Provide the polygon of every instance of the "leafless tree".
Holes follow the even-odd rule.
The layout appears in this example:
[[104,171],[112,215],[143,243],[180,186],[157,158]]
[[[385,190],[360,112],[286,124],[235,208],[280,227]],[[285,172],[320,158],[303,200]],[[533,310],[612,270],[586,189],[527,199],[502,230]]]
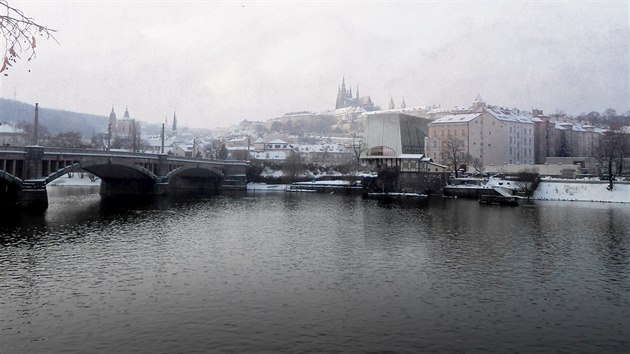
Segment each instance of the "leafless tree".
[[473,155],[467,154],[465,159],[466,163],[470,165],[477,173],[482,174],[485,170],[482,160],[478,158],[471,156]]
[[14,7],[10,6],[6,0],[0,0],[0,31],[5,41],[4,53],[0,69],[0,73],[7,75],[6,71],[19,59],[21,59],[20,54],[27,54],[27,62],[36,57],[37,37],[44,37],[47,39],[52,39],[56,41],[54,35],[55,30],[36,22],[31,18],[27,16],[20,10]]
[[304,169],[304,166],[300,157],[299,154],[295,153],[287,157],[284,163],[283,169],[285,173],[292,183],[294,181],[298,174],[302,173]]
[[463,143],[459,140],[454,137],[450,136],[445,143],[446,154],[446,158],[450,165],[452,165],[455,172],[455,178],[459,177],[458,176],[458,171],[459,165],[464,159],[462,155],[463,153]]
[[353,140],[352,146],[353,158],[353,162],[357,164],[355,165],[360,165],[361,161],[360,159],[361,157],[361,153],[365,151],[364,144],[360,138],[357,139],[356,136]]
[[628,149],[630,136],[622,131],[620,126],[610,126],[611,129],[605,132],[603,137],[600,140],[599,145],[596,150],[596,158],[605,170],[604,174],[607,178],[609,183],[608,190],[613,191],[613,183],[615,179],[615,175],[621,176],[623,168],[622,161],[628,154]]

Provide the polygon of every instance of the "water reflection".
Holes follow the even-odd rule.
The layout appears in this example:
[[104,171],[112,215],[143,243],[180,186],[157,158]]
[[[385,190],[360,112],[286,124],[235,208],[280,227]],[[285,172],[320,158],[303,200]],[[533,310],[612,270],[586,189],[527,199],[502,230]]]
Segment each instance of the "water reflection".
[[0,224],[0,344],[10,352],[187,351],[277,351],[550,352],[618,352],[627,348],[627,319],[630,314],[629,211],[625,206],[543,202],[512,208],[481,206],[473,200],[432,199],[424,205],[404,206],[344,195],[266,193],[210,196],[193,198],[101,199],[96,190],[52,195],[46,215],[18,215]]

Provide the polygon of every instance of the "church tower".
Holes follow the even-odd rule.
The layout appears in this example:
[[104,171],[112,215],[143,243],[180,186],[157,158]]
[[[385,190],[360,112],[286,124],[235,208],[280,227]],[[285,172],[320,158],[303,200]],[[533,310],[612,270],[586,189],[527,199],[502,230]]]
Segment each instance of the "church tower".
[[172,124],[172,131],[175,132],[177,131],[177,121],[176,112],[174,112]]
[[114,109],[113,105],[112,108],[110,115],[109,113],[109,119],[108,134],[110,134],[110,138],[115,138],[115,137],[117,133],[117,118]]
[[390,109],[395,109],[395,104],[392,96],[390,96],[389,110]]
[[473,103],[473,107],[472,107],[475,111],[476,112],[483,112],[486,108],[486,103],[480,95],[479,93],[478,95]]
[[345,82],[345,78],[346,77],[342,78],[342,82],[341,86],[338,91],[336,102],[335,109],[337,109],[345,107],[345,102],[347,93],[346,92]]
[[376,109],[373,102],[369,96],[361,97],[359,90],[359,85],[356,85],[356,90],[354,94],[350,84],[346,85],[344,76],[341,83],[338,87],[335,108],[336,110],[341,108],[350,107],[359,107],[367,111],[372,111]]

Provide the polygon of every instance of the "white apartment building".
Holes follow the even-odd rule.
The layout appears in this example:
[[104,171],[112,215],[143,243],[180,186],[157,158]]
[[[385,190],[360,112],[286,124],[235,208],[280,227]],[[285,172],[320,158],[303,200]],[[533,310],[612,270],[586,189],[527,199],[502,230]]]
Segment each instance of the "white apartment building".
[[429,137],[427,147],[427,156],[439,163],[446,164],[452,163],[448,153],[452,153],[454,144],[459,145],[458,154],[458,168],[466,163],[466,158],[478,159],[481,164],[485,166],[511,164],[534,164],[534,122],[531,115],[515,109],[507,109],[494,106],[487,106],[479,96],[473,105],[473,109],[459,113],[450,114],[429,123]]

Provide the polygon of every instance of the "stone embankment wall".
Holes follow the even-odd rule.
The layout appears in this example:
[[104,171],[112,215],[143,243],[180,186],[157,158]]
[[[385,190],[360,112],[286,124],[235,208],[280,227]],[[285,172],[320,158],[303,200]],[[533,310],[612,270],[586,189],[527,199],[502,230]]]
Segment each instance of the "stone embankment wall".
[[411,172],[401,172],[398,177],[399,179],[399,185],[401,190],[407,192],[423,193],[436,195],[437,194],[441,195],[446,182],[446,175],[442,173]]

